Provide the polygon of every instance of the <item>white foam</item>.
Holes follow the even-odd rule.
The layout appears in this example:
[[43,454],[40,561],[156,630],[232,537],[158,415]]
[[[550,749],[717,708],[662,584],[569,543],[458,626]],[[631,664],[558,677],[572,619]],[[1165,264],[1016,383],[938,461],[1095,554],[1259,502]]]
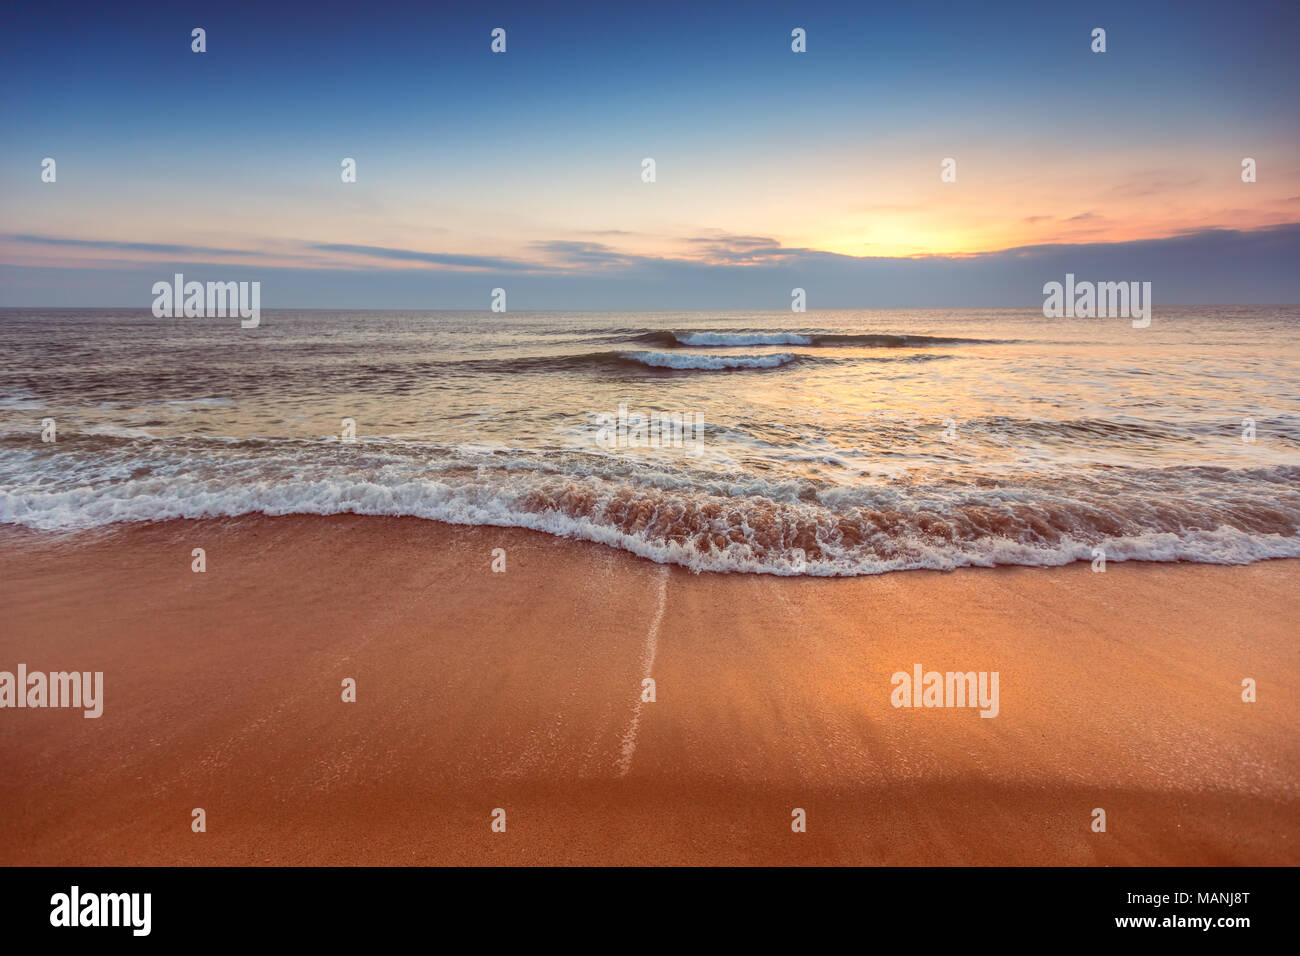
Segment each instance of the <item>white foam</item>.
[[154,435],[146,429],[108,424],[85,426],[83,433],[89,435],[136,439],[153,439]]
[[780,333],[772,332],[693,332],[689,333],[674,333],[675,338],[684,346],[730,346],[753,345],[811,345],[814,338],[805,334],[789,332]]
[[[1242,564],[1269,558],[1300,557],[1300,535],[1250,533],[1227,525],[1212,529],[1145,532],[1087,541],[1064,537],[1051,541],[994,536],[939,538],[923,533],[924,522],[908,521],[893,531],[848,544],[839,533],[840,514],[818,502],[782,500],[778,509],[789,526],[783,534],[789,540],[797,529],[812,533],[821,556],[802,560],[791,543],[784,545],[750,527],[751,508],[770,509],[777,501],[733,498],[738,523],[703,534],[667,537],[644,527],[629,531],[616,517],[627,503],[628,485],[606,479],[564,479],[534,471],[465,477],[429,471],[419,477],[404,469],[369,471],[369,476],[311,477],[288,470],[274,477],[241,461],[209,478],[192,478],[182,466],[158,467],[146,478],[126,477],[114,466],[111,480],[89,481],[78,475],[76,486],[55,490],[37,483],[18,490],[0,490],[0,521],[40,530],[75,530],[121,522],[230,517],[247,514],[349,514],[413,516],[455,524],[518,527],[614,546],[660,563],[678,564],[697,571],[755,572],[782,575],[847,576],[902,570],[1007,565],[1054,566],[1092,558],[1093,547],[1104,547],[1108,561],[1139,560]],[[558,482],[592,491],[592,504],[574,514],[549,504]],[[699,490],[661,494],[653,507],[671,510],[701,499]],[[711,546],[719,531],[728,532],[720,549]]]
[[729,355],[723,356],[699,355],[665,352],[627,352],[621,354],[625,358],[648,366],[687,370],[713,370],[775,368],[793,361],[798,357],[792,353],[781,353],[766,355]]

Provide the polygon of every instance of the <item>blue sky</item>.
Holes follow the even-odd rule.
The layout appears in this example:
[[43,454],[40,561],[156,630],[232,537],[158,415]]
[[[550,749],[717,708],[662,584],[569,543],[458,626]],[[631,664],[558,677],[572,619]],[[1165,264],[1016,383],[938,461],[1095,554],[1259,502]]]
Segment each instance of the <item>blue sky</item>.
[[[937,4],[914,10],[853,4],[465,4],[329,4],[29,5],[9,10],[0,45],[5,80],[0,108],[0,305],[148,305],[151,283],[176,271],[201,279],[260,278],[267,307],[476,308],[496,285],[515,290],[515,308],[785,308],[793,284],[820,306],[1032,304],[1062,263],[1080,275],[1124,265],[1123,279],[1159,280],[1158,301],[1300,302],[1296,229],[1300,216],[1300,3],[1221,4]],[[956,157],[957,182],[939,182],[942,158]],[[190,52],[190,29],[207,30],[207,53]],[[1090,30],[1107,29],[1107,53],[1090,52]],[[507,29],[507,53],[489,51],[492,28]],[[341,158],[357,160],[357,183],[340,182]],[[1257,159],[1258,182],[1241,183],[1240,161]],[[807,30],[807,53],[790,51],[790,29]],[[57,182],[40,182],[42,158],[57,160]],[[642,158],[656,159],[656,182],[640,181]]]

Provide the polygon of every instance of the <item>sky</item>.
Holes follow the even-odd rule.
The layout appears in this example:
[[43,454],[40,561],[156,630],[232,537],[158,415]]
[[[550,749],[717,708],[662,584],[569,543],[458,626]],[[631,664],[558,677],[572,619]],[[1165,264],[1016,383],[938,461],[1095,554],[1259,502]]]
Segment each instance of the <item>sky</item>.
[[[7,10],[0,42],[0,306],[149,306],[156,280],[261,281],[263,307],[488,308],[493,288],[506,288],[511,309],[788,309],[793,287],[805,288],[809,308],[1041,305],[1043,283],[1065,277],[1152,281],[1157,303],[1300,303],[1300,2],[940,3],[916,7],[854,3],[456,4],[29,4]],[[193,28],[206,30],[206,53],[191,51]],[[1256,182],[1242,182],[1242,158],[1256,160]],[[1095,27],[1106,29],[1106,53],[1091,51]],[[493,29],[506,30],[506,52],[491,52]],[[794,28],[806,30],[806,53],[791,51]],[[356,160],[356,182],[341,181],[343,159]],[[42,182],[44,158],[55,159],[56,181]],[[940,179],[946,158],[955,160],[955,182]],[[642,181],[645,158],[655,160],[654,182]]]

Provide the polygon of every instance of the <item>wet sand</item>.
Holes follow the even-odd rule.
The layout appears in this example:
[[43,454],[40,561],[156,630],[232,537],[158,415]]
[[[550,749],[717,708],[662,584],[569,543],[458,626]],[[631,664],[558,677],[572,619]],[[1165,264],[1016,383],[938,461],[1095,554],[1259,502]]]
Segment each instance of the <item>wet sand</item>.
[[[166,522],[61,536],[0,529],[0,669],[103,671],[104,716],[85,720],[80,710],[0,709],[0,864],[1300,864],[1300,560],[1238,566],[1110,564],[1103,575],[1088,567],[910,572],[846,580],[690,573],[602,547],[515,529],[452,527],[413,518],[295,517]],[[999,672],[999,716],[985,720],[973,709],[893,708],[891,675],[920,663],[926,670]],[[1242,678],[1257,681],[1258,702],[1242,703]],[[207,572],[191,572],[193,547],[206,548]],[[191,832],[191,810],[206,810],[207,832]],[[806,810],[807,833],[791,832],[793,809]],[[341,701],[343,679],[356,679],[357,702]],[[506,573],[492,572],[493,548],[506,549]],[[1093,808],[1106,810],[1107,832],[1092,832]],[[493,809],[505,809],[506,832],[491,832]],[[656,701],[641,702],[644,677],[655,679]]]

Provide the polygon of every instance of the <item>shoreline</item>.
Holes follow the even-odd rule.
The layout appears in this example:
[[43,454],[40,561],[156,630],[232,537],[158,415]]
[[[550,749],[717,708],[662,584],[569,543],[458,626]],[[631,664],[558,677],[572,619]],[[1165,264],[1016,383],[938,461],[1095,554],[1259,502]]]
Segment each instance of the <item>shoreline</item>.
[[[725,863],[1131,865],[1300,864],[1300,653],[1293,636],[1300,605],[1300,558],[1238,566],[1113,561],[1098,575],[1084,562],[1052,568],[997,567],[827,578],[691,571],[599,545],[517,528],[445,525],[425,519],[337,515],[178,520],[62,533],[0,528],[0,669],[104,671],[104,716],[52,710],[1,709],[0,865]],[[893,708],[891,673],[924,669],[1000,672],[1000,714],[987,720],[970,708]],[[191,808],[206,809],[207,833],[190,832]],[[357,680],[357,703],[339,700],[343,677]],[[791,833],[792,808],[807,810],[807,833]],[[1257,703],[1240,701],[1242,678],[1257,680]],[[191,548],[206,548],[207,571],[191,572]],[[1107,809],[1107,833],[1091,832],[1093,808]],[[490,832],[492,809],[506,809],[507,832]],[[505,548],[506,573],[492,572],[493,548]],[[656,701],[640,700],[645,676],[656,680]]]
[[[782,574],[769,569],[693,567],[671,559],[662,561],[614,543],[550,530],[503,524],[460,523],[417,514],[373,514],[353,512],[269,514],[257,511],[233,515],[122,520],[84,528],[39,529],[17,524],[0,523],[0,550],[11,547],[41,550],[57,546],[77,547],[140,529],[184,528],[190,526],[220,528],[258,522],[358,520],[429,526],[433,534],[441,533],[438,529],[536,537],[582,548],[613,551],[637,563],[669,568],[702,578],[752,577],[777,580],[842,581],[916,575],[945,575],[1019,570],[1050,571],[1090,565],[1094,558],[1082,556],[1061,564],[1026,564],[1006,561],[993,564],[963,564],[952,567],[904,567],[854,573],[816,574],[808,573]],[[1116,557],[1108,553],[1105,567],[1207,567],[1230,568],[1292,562],[1300,569],[1300,555],[1271,555],[1240,562],[1183,559],[1168,560]]]

